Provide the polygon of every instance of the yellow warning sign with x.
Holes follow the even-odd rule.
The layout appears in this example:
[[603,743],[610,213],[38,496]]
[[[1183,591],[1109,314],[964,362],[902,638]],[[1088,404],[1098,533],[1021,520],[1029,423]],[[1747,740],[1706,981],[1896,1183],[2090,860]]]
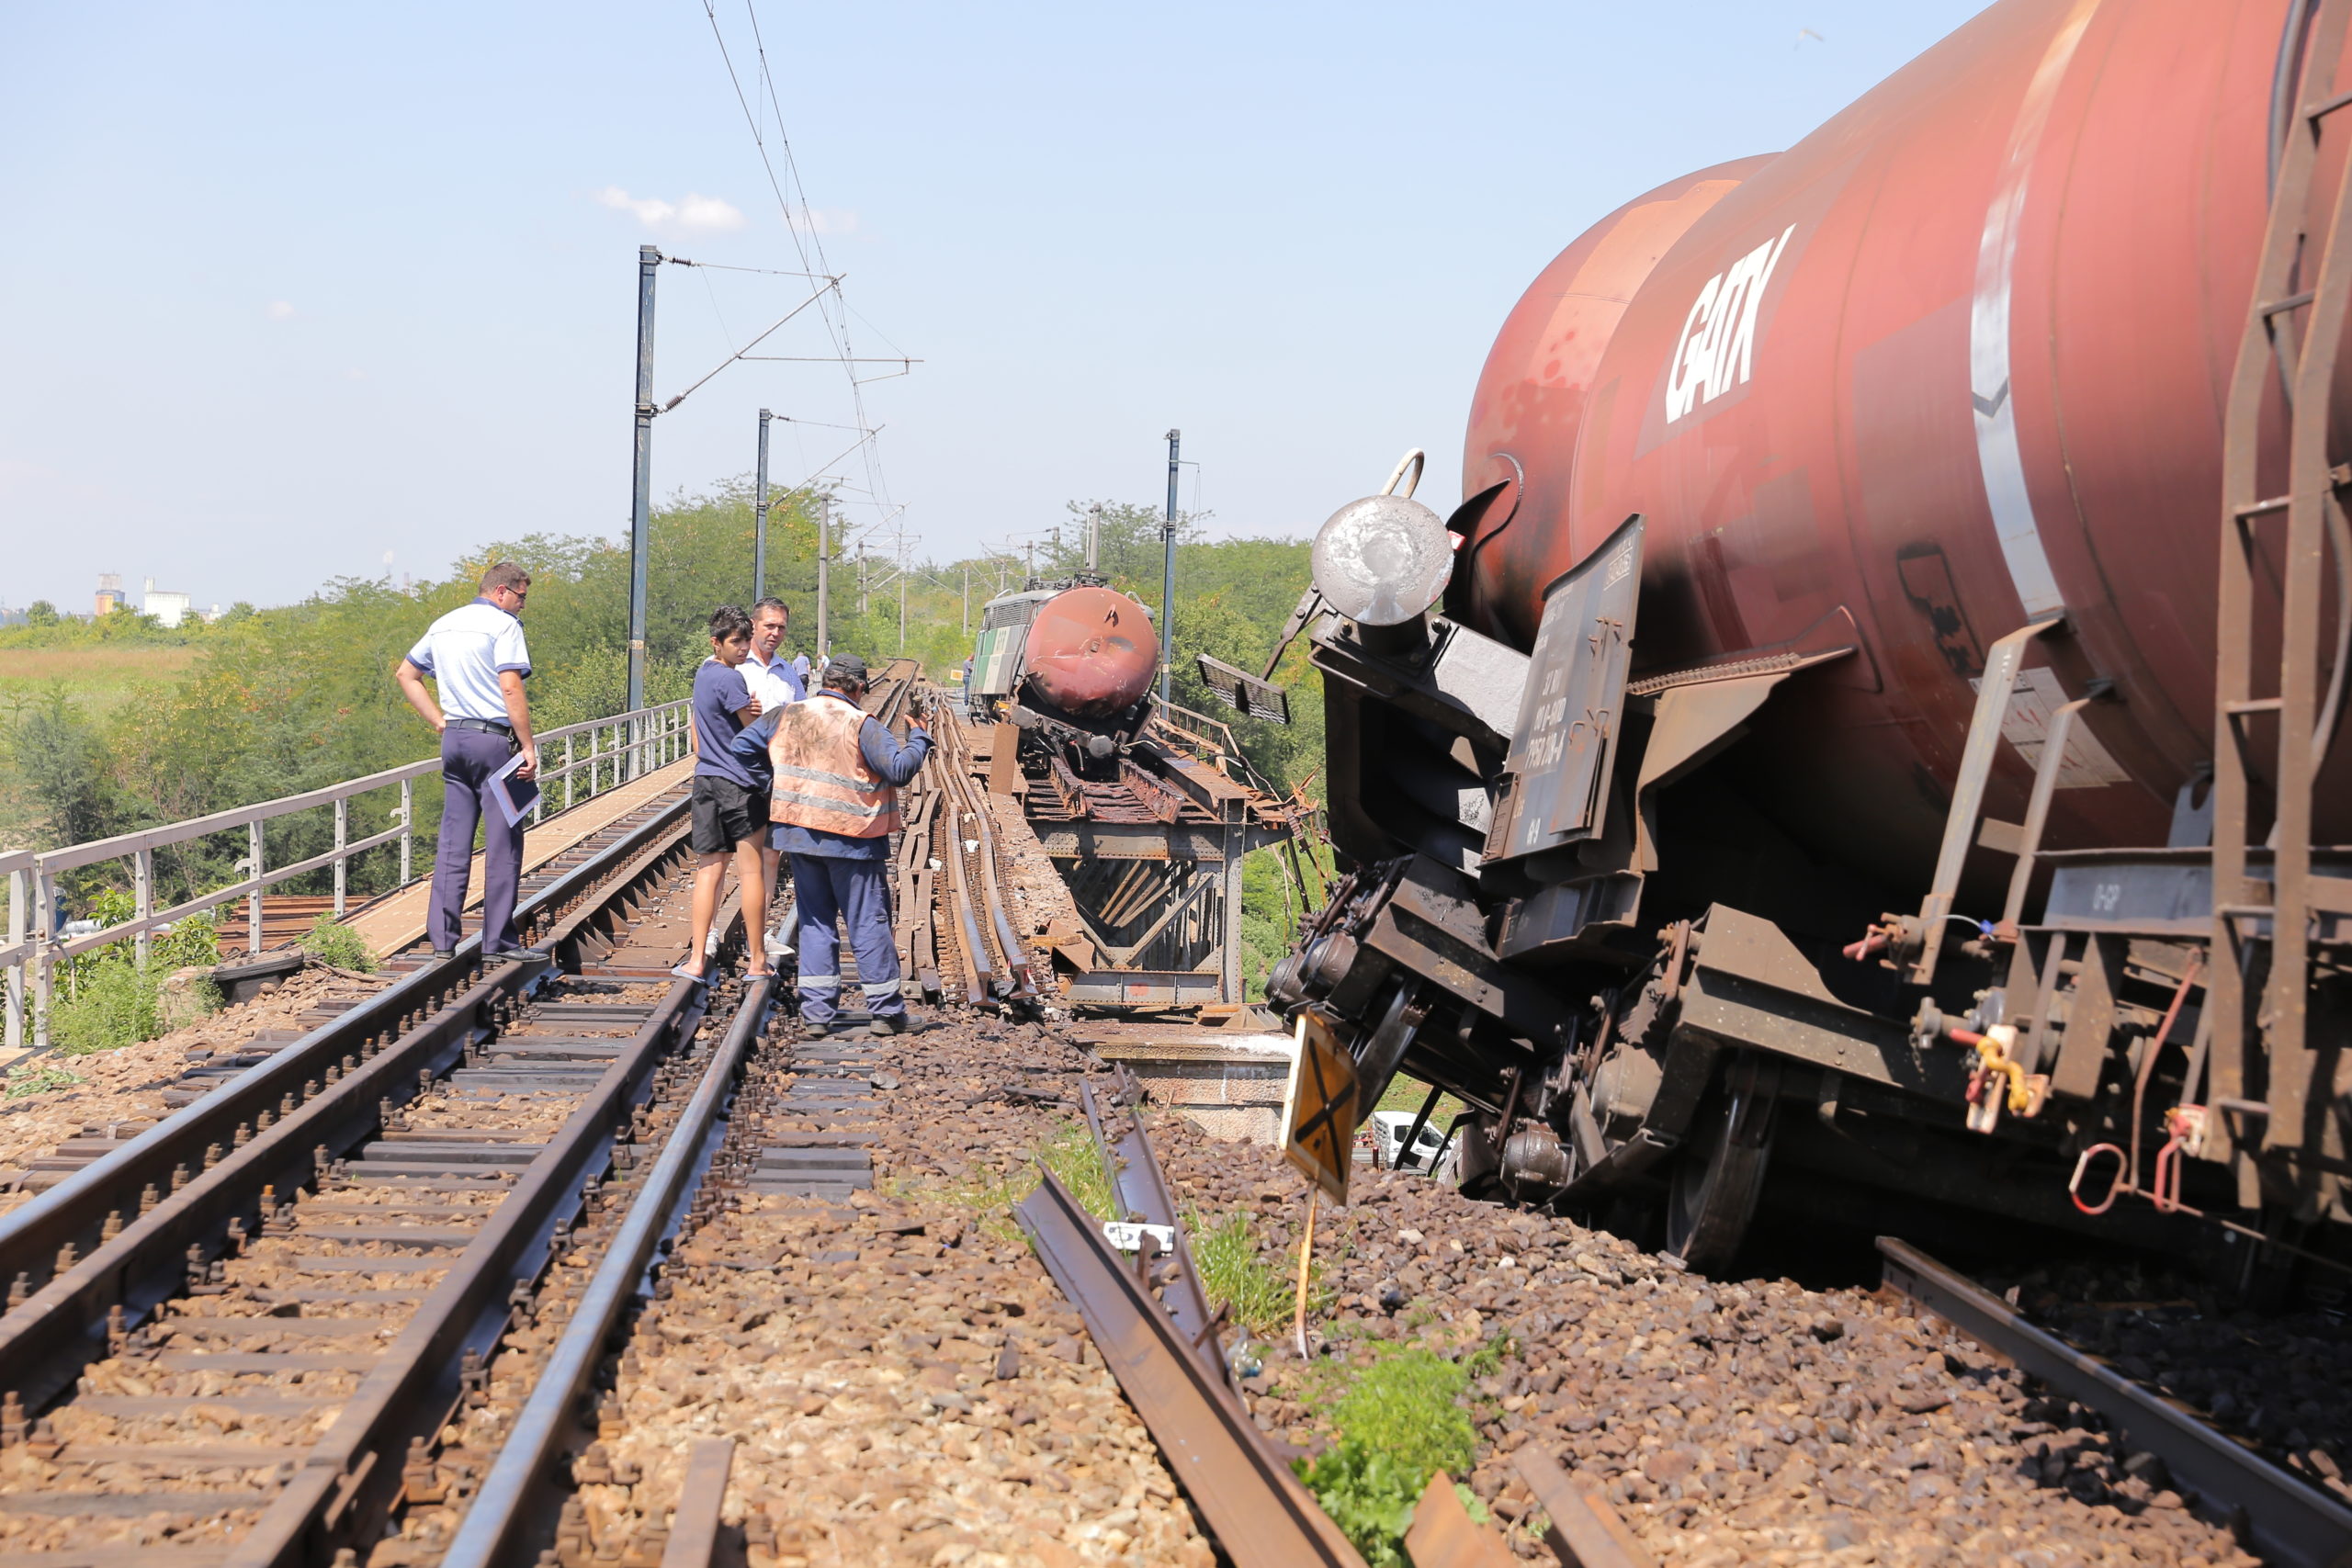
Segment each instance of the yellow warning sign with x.
[[1352,1150],[1358,1086],[1352,1060],[1344,1043],[1324,1020],[1310,1010],[1298,1016],[1295,1054],[1283,1113],[1283,1155],[1335,1203],[1345,1205]]

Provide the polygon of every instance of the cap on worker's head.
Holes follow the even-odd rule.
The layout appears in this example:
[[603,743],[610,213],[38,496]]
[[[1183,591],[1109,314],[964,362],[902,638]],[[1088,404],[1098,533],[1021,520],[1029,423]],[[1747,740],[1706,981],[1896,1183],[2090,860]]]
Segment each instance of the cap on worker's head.
[[824,670],[823,682],[825,686],[839,689],[853,685],[865,685],[869,680],[867,667],[863,659],[854,654],[834,655]]

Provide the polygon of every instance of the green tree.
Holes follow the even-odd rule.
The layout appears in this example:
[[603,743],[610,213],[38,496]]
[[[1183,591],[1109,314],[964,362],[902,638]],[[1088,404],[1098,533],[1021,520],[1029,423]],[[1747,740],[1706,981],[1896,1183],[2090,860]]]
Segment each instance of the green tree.
[[8,757],[46,820],[52,842],[70,843],[105,837],[119,829],[121,812],[112,784],[106,741],[97,725],[84,714],[62,683],[57,682],[17,707],[6,730]]
[[38,599],[27,607],[26,625],[37,627],[48,627],[56,626],[61,618],[55,605],[46,599]]

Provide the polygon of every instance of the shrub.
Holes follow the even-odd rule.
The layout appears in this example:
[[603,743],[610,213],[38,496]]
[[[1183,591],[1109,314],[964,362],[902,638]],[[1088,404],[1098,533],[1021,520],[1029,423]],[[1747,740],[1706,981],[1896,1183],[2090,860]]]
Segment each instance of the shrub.
[[1333,1522],[1362,1552],[1369,1568],[1410,1568],[1402,1545],[1426,1478],[1419,1483],[1386,1452],[1352,1440],[1343,1440],[1302,1472],[1302,1479]]
[[1366,1370],[1331,1410],[1332,1419],[1344,1438],[1357,1440],[1391,1455],[1408,1472],[1419,1477],[1423,1484],[1432,1471],[1464,1473],[1476,1459],[1476,1434],[1469,1414],[1460,1402],[1469,1385],[1469,1374],[1464,1366],[1416,1346],[1386,1354]]
[[[1434,1473],[1464,1474],[1476,1461],[1476,1432],[1462,1401],[1470,1377],[1464,1367],[1416,1346],[1385,1354],[1365,1370],[1329,1412],[1340,1440],[1320,1459],[1301,1470],[1301,1478],[1339,1528],[1363,1552],[1370,1568],[1407,1568],[1402,1540],[1420,1495]],[[1456,1487],[1475,1517],[1483,1520],[1484,1508],[1457,1481]]]
[[93,965],[72,992],[53,998],[49,1021],[50,1037],[61,1055],[82,1055],[112,1049],[151,1039],[163,1032],[157,982],[152,970],[143,971],[127,960],[112,960]]
[[157,934],[152,940],[152,964],[165,972],[183,967],[206,967],[219,964],[218,915],[216,910],[206,910],[175,921],[170,931]]
[[298,945],[306,953],[324,963],[337,967],[365,973],[374,972],[379,963],[356,931],[327,916],[322,914]]

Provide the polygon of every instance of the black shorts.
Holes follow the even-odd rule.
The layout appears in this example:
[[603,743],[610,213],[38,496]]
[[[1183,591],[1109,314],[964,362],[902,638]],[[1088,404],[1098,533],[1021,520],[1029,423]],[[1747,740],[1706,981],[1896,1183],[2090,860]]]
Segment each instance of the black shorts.
[[765,791],[754,790],[727,778],[699,773],[693,778],[691,847],[697,854],[711,855],[729,852],[744,840],[765,840],[770,797]]

